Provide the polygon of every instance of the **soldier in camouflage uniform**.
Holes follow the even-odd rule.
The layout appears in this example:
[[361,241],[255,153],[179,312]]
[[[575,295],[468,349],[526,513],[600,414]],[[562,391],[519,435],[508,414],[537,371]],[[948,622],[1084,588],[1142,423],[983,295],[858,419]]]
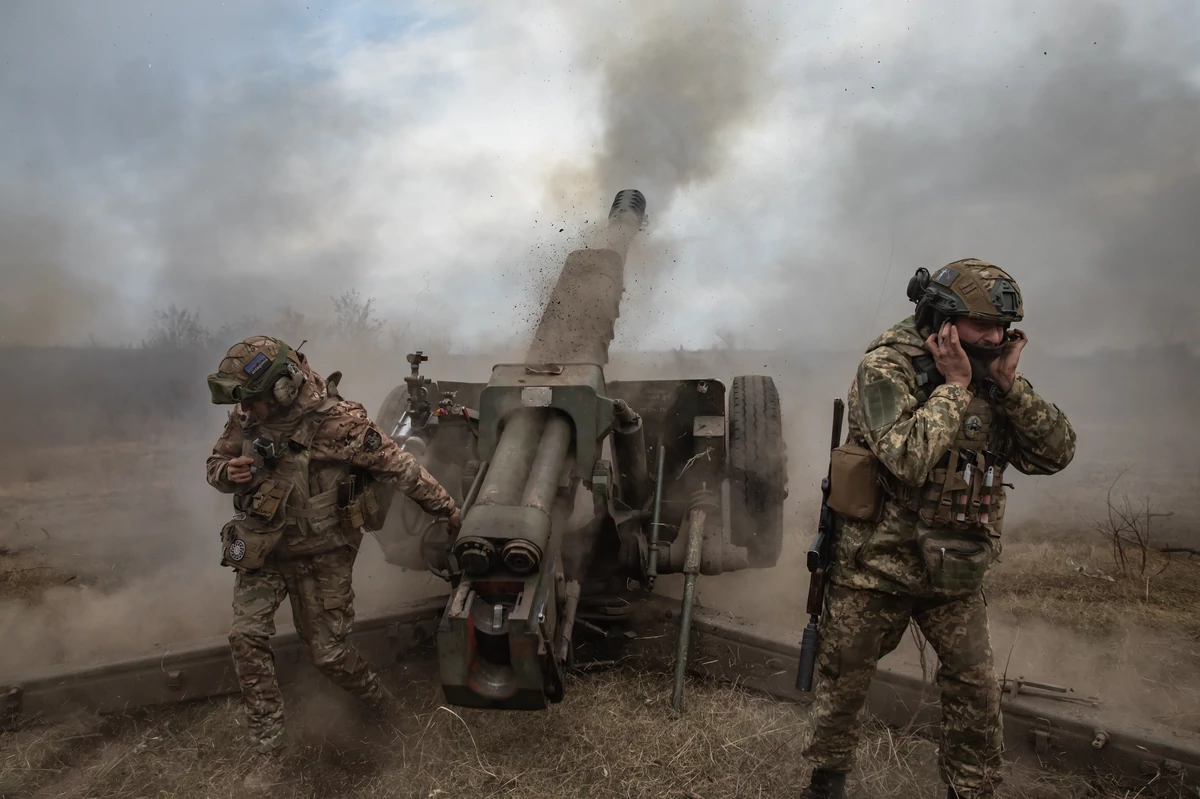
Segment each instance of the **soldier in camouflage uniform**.
[[207,463],[207,481],[221,492],[234,494],[235,518],[222,530],[223,563],[237,570],[233,602],[234,619],[229,637],[247,713],[250,733],[260,757],[246,777],[246,787],[265,787],[279,778],[284,740],[283,704],[268,638],[275,633],[274,615],[286,596],[290,601],[297,632],[308,647],[315,665],[334,682],[361,699],[378,716],[394,712],[396,703],[374,671],[347,641],[354,621],[352,571],[364,529],[379,529],[394,490],[407,494],[431,515],[445,517],[454,531],[460,516],[451,495],[409,454],[392,441],[371,421],[361,404],[339,398],[334,374],[328,382],[312,371],[305,358],[278,339],[256,335],[233,346],[208,381],[214,404],[237,404]]
[[816,766],[804,798],[844,797],[846,774],[852,769],[868,687],[880,658],[899,645],[911,618],[938,654],[942,712],[940,771],[951,799],[990,797],[999,782],[1003,742],[999,684],[994,671],[982,582],[999,549],[1004,506],[1003,472],[1008,465],[1025,474],[1049,475],[1067,467],[1074,455],[1076,436],[1063,411],[1040,397],[1016,368],[1028,337],[1009,326],[1023,317],[1020,289],[1009,275],[992,264],[968,258],[940,268],[932,277],[922,268],[909,283],[909,298],[917,303],[916,313],[876,338],[862,358],[847,399],[849,434],[844,450],[857,451],[870,466],[862,488],[873,498],[870,512],[837,513],[836,541],[821,628],[808,758]]

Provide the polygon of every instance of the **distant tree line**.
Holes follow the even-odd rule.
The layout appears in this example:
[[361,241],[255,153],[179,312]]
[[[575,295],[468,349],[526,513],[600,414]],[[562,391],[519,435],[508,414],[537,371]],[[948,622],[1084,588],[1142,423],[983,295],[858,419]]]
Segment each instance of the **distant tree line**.
[[[374,298],[363,298],[357,290],[349,289],[331,298],[332,312],[328,320],[311,318],[293,308],[282,308],[274,318],[249,316],[225,322],[213,331],[202,320],[199,312],[172,304],[165,309],[154,312],[150,330],[141,343],[141,348],[163,350],[208,350],[224,347],[239,339],[258,333],[276,336],[296,347],[304,340],[322,339],[330,342],[350,343],[360,346],[380,346],[387,321],[377,316]],[[408,328],[407,324],[404,330],[390,332],[393,338],[402,337]]]

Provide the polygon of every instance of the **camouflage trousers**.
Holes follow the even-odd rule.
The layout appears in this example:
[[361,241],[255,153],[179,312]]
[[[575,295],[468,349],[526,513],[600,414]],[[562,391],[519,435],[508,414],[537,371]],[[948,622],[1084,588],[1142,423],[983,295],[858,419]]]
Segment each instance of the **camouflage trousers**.
[[252,741],[260,752],[273,752],[284,744],[283,698],[276,676],[274,658],[268,639],[276,632],[274,616],[286,595],[290,602],[297,633],[310,651],[314,665],[337,685],[373,705],[381,700],[381,687],[377,674],[347,641],[354,622],[352,570],[357,551],[349,546],[329,553],[287,560],[269,559],[260,571],[238,572],[233,599],[234,618],[229,635],[235,669],[240,683]]
[[983,594],[954,599],[931,599],[830,585],[827,591],[816,670],[811,740],[804,754],[815,766],[834,771],[850,772],[859,740],[867,692],[880,658],[898,647],[912,618],[939,657],[937,682],[941,690],[941,740],[939,763],[942,778],[966,797],[990,797],[1001,780],[1003,741],[999,683],[995,675]]

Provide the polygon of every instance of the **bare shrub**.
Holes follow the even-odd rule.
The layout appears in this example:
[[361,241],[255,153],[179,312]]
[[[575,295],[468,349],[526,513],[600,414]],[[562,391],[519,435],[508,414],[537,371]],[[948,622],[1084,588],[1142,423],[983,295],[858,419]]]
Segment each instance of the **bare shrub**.
[[142,343],[143,348],[180,350],[189,349],[202,349],[209,345],[212,337],[209,331],[200,321],[198,312],[192,312],[185,308],[179,308],[172,303],[167,309],[154,312],[152,327],[149,335]]
[[[1127,495],[1122,495],[1120,502],[1114,501],[1113,494],[1116,484],[1128,469],[1121,472],[1109,487],[1106,497],[1107,518],[1093,523],[1093,529],[1109,543],[1114,566],[1123,577],[1141,579],[1145,584],[1145,592],[1148,600],[1150,580],[1162,574],[1170,564],[1169,552],[1165,558],[1154,558],[1151,553],[1164,551],[1155,542],[1153,535],[1153,519],[1172,516],[1172,512],[1154,513],[1150,498],[1142,499],[1137,508]],[[1154,560],[1159,560],[1157,571],[1147,574]]]
[[374,298],[363,299],[355,289],[349,289],[332,298],[334,309],[333,336],[339,339],[364,343],[374,343],[384,325],[384,320],[375,318]]

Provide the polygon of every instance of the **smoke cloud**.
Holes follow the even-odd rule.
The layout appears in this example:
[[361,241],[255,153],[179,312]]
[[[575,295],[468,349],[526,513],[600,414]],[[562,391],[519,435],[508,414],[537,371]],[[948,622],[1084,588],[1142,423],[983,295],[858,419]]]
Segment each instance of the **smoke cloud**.
[[[810,64],[812,104],[843,108],[825,129],[842,141],[825,176],[831,202],[821,246],[823,265],[802,257],[776,304],[775,317],[786,318],[794,301],[814,288],[851,312],[852,324],[863,333],[905,311],[904,284],[915,269],[975,255],[1011,269],[1026,294],[1027,326],[1041,337],[1041,346],[1073,351],[1173,344],[1200,345],[1200,305],[1192,292],[1179,292],[1192,278],[1200,231],[1188,218],[1200,190],[1200,148],[1194,135],[1200,116],[1195,28],[1178,22],[1196,18],[1196,8],[1183,2],[1133,7],[1107,3],[1064,2],[1036,13],[1014,3],[993,15],[907,17],[913,23],[897,41],[864,41],[862,48]],[[860,102],[838,102],[838,94],[870,97]],[[859,304],[836,300],[858,288]]]
[[[7,230],[20,227],[24,240],[2,265],[8,323],[30,340],[139,339],[153,310],[171,303],[201,311],[210,328],[240,316],[273,317],[284,304],[316,316],[341,287],[359,287],[390,320],[455,316],[454,338],[474,342],[528,333],[565,257],[621,188],[640,187],[649,201],[651,225],[631,254],[627,293],[614,347],[706,347],[720,338],[738,345],[854,349],[908,309],[903,286],[911,271],[974,254],[1012,270],[1027,294],[1028,328],[1038,347],[1067,351],[1198,343],[1200,314],[1187,284],[1197,241],[1189,211],[1200,189],[1198,9],[1182,0],[1135,5],[1069,0],[1035,10],[1018,3],[948,9],[926,1],[898,7],[774,8],[765,3],[533,4],[518,10],[467,1],[408,16],[365,7],[330,13],[266,5],[216,10],[205,4],[175,4],[169,9],[131,0],[98,10],[18,5],[0,35],[8,64],[0,81],[0,119],[8,143],[0,159],[0,196]],[[61,285],[79,286],[78,314],[38,314],[14,325],[12,312]]]
[[618,189],[629,187],[642,189],[659,209],[669,209],[678,191],[717,176],[729,160],[731,141],[751,122],[769,84],[763,80],[773,51],[745,5],[711,1],[699,3],[677,2],[633,9],[620,17],[620,37],[610,37],[607,30],[583,47],[594,55],[603,73],[602,116],[605,122],[603,148],[594,168],[604,185]]

